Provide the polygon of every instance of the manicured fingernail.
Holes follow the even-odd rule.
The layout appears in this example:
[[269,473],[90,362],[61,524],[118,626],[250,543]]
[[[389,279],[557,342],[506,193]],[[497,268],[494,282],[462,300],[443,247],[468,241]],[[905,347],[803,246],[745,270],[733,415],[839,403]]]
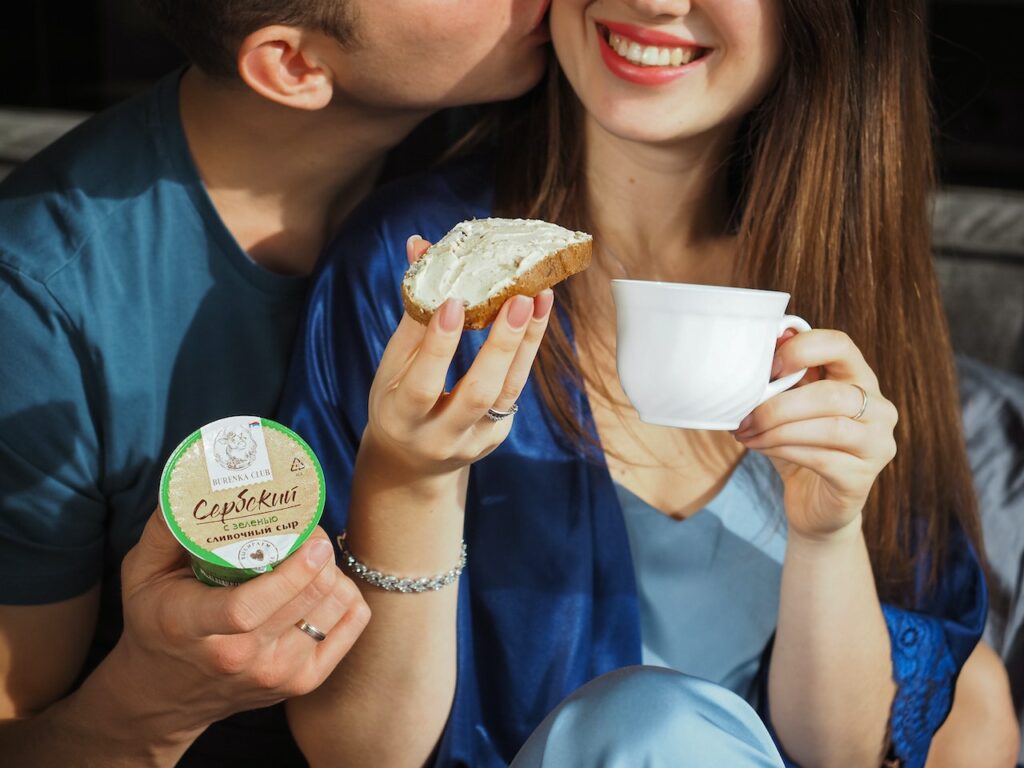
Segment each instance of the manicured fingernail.
[[739,424],[736,430],[735,429],[736,433],[742,433],[751,425],[752,421],[752,416],[747,415]]
[[542,320],[550,311],[553,304],[554,294],[550,289],[546,289],[539,294],[534,300],[533,318],[536,320]]
[[318,568],[323,566],[333,554],[333,546],[329,541],[321,540],[317,540],[312,543],[307,550],[306,557],[307,562],[311,567]]
[[424,239],[418,234],[413,234],[408,238],[406,243],[407,251],[411,249],[415,241]]
[[451,297],[445,302],[440,311],[440,326],[442,330],[448,333],[452,333],[460,328],[462,324],[462,305],[460,301]]
[[525,326],[533,314],[533,302],[530,298],[523,296],[516,296],[511,300],[507,316],[507,322],[510,328],[514,330],[519,330]]
[[782,371],[783,367],[783,361],[780,355],[775,355],[773,362],[772,369],[772,379],[780,375]]

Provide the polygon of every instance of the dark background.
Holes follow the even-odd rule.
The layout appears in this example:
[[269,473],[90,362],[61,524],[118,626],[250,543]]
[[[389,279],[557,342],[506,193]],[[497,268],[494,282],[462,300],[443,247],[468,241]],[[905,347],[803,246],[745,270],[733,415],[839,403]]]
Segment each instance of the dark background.
[[[936,83],[934,99],[938,121],[938,146],[942,180],[948,184],[1024,189],[1024,58],[1020,38],[1024,31],[1024,0],[932,0],[929,6],[932,60]],[[96,111],[134,93],[182,62],[180,54],[153,26],[139,0],[31,0],[27,3],[13,1],[6,4],[0,24],[0,105]]]

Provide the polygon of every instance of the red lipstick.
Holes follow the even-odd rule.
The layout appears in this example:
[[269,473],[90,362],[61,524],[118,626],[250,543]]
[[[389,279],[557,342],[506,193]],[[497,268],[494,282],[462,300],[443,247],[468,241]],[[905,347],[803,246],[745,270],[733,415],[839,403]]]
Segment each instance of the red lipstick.
[[651,29],[625,23],[595,19],[596,23],[615,33],[635,41],[641,44],[662,47],[682,47],[696,49],[701,47],[696,42]]
[[615,23],[614,27],[604,22],[598,22],[597,33],[602,59],[609,70],[619,78],[635,84],[649,86],[663,85],[689,73],[700,63],[703,56],[699,56],[687,64],[679,66],[642,66],[634,64],[621,56],[611,48],[601,26],[605,26],[612,31],[637,42],[660,47],[673,47],[700,48],[694,43],[650,30],[640,30],[649,36],[644,40],[633,31],[641,29],[632,26]]

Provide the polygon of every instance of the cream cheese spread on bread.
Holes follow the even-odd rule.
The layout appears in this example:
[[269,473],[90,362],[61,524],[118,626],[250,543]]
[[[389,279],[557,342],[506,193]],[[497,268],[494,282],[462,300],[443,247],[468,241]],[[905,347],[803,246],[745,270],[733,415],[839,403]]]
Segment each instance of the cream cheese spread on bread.
[[461,222],[430,248],[425,256],[410,268],[405,277],[405,289],[425,310],[434,311],[450,297],[461,299],[467,307],[476,305],[510,287],[519,278],[552,254],[570,246],[590,241],[592,236],[540,220],[488,218]]

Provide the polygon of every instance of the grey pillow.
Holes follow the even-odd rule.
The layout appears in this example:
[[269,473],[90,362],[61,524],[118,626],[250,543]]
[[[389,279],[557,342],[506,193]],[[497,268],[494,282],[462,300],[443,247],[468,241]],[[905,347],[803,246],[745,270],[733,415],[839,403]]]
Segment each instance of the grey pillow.
[[933,243],[936,255],[935,263],[954,347],[957,352],[1024,376],[1024,193],[1013,191],[953,187],[942,190],[936,195],[933,219]]
[[958,358],[964,431],[968,456],[974,476],[990,569],[990,609],[984,638],[1002,658],[1008,669],[1015,706],[1019,721],[1024,713],[1024,379],[967,358]]

